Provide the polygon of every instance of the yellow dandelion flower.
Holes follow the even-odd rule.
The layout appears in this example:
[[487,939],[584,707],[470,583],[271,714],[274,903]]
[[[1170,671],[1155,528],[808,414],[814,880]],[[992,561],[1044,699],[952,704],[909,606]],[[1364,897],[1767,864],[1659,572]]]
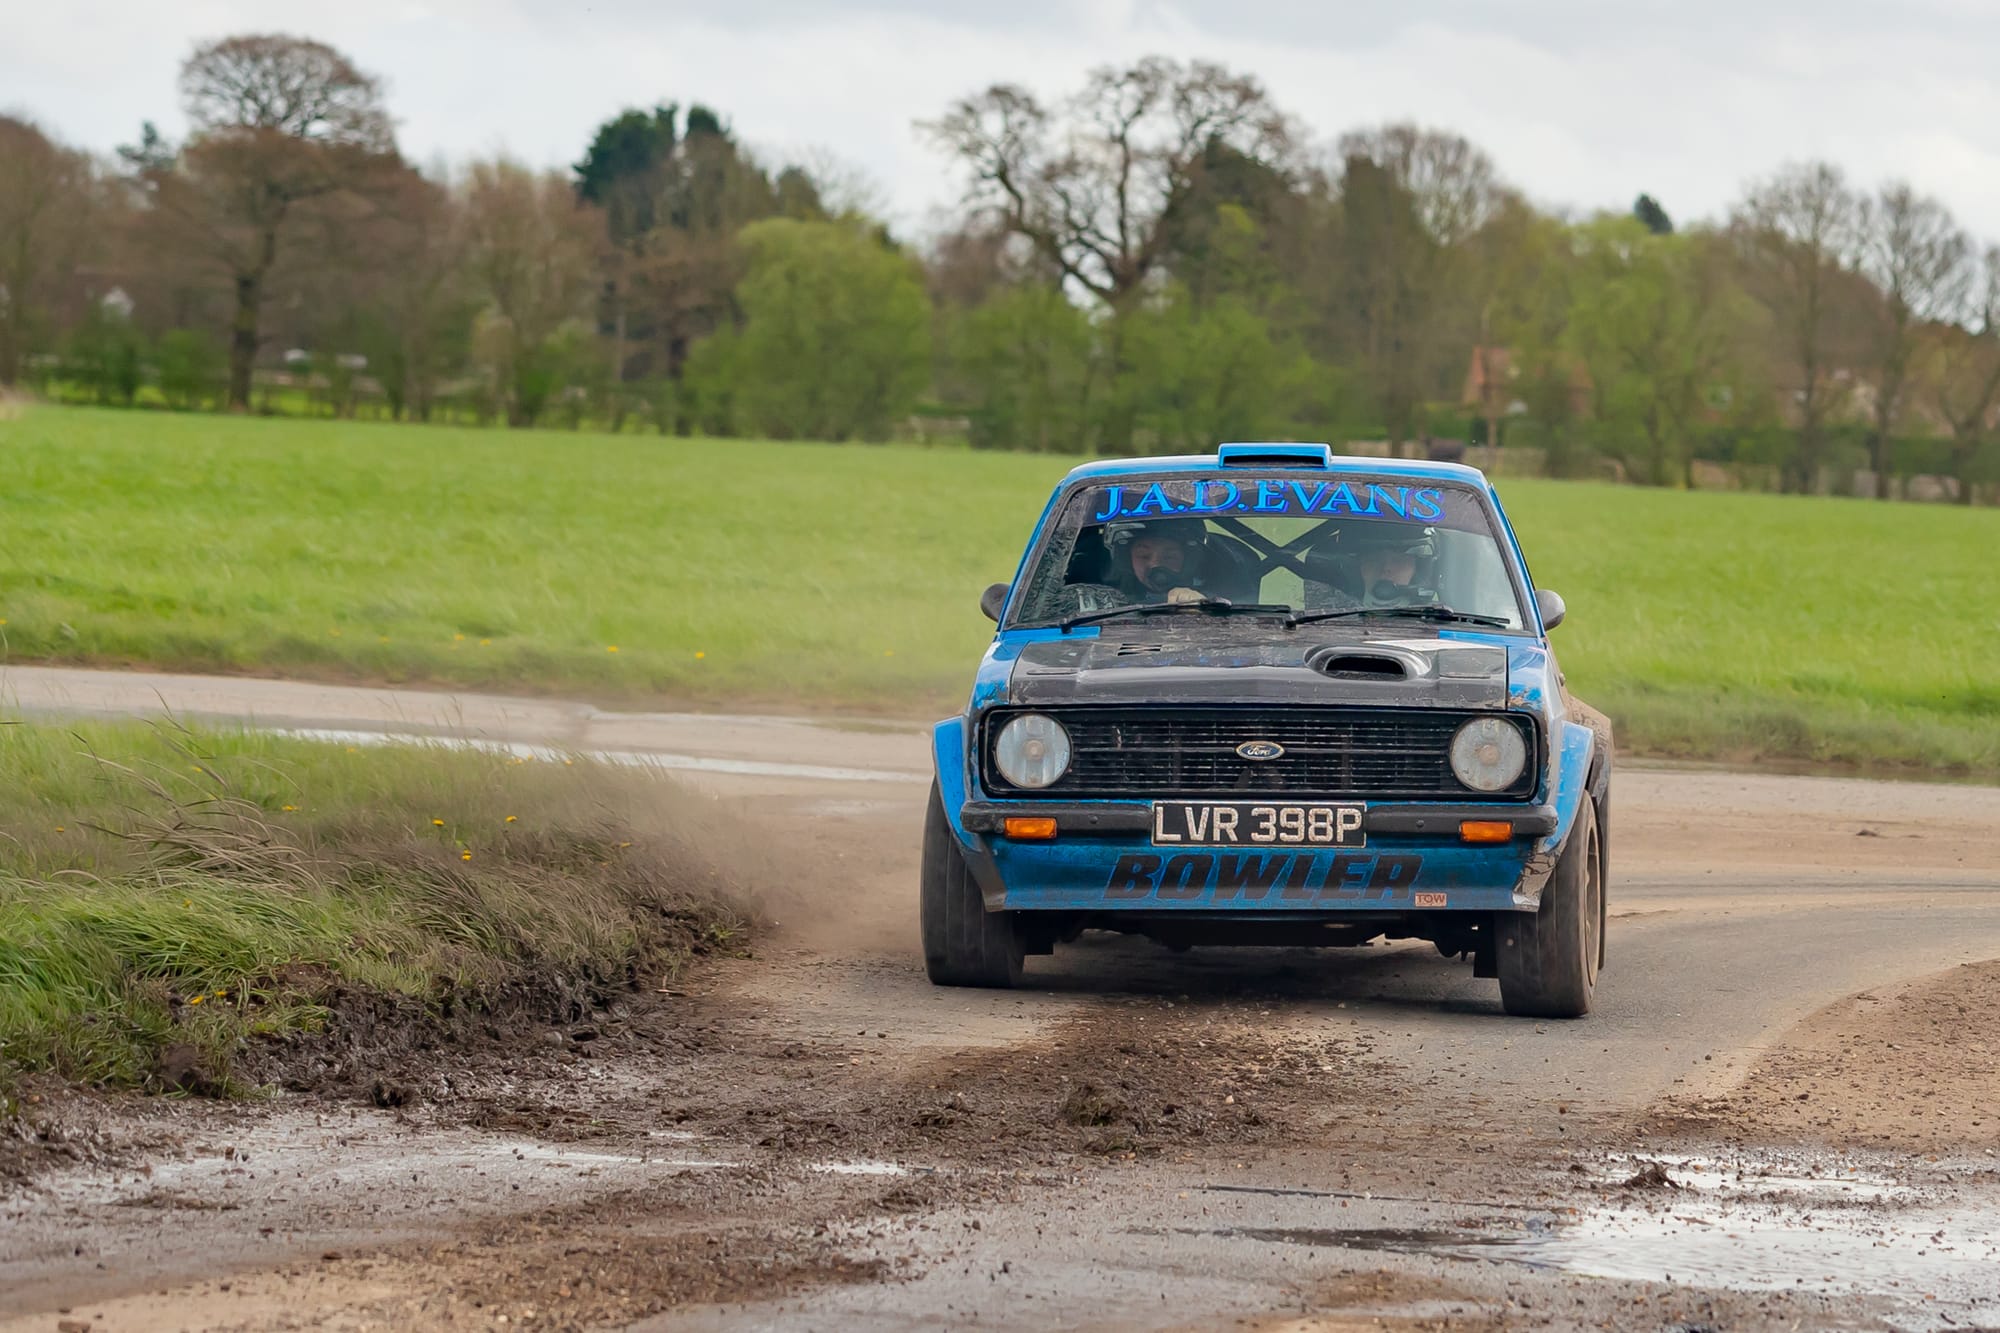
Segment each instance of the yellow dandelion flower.
[[697,651],[694,655],[696,659],[704,659],[706,655],[704,651]]
[[489,638],[483,638],[479,640],[480,646],[490,646],[492,640]]
[[517,816],[509,815],[505,817],[504,822],[512,824],[517,821]]
[[0,618],[0,627],[5,625],[9,622],[4,618]]
[[281,807],[282,812],[294,812],[299,808],[293,805],[287,804]]
[[464,641],[467,636],[462,633],[457,633],[453,635],[454,641]]
[[469,850],[461,851],[461,860],[469,862],[473,856],[472,852]]
[[354,746],[346,746],[346,753],[358,753],[358,747]]
[[629,848],[632,844],[628,841],[624,841],[617,844],[621,848]]
[[219,991],[215,993],[214,998],[218,1000],[227,1000],[230,994],[226,991]]
[[615,653],[619,652],[618,646],[614,645],[608,645],[606,650],[610,653]]
[[440,818],[434,818],[432,821],[433,826],[438,827],[444,827],[445,821]]
[[197,994],[188,1000],[189,1006],[202,1004],[205,996]]
[[191,909],[192,904],[190,899],[184,899],[183,904],[184,909]]
[[55,826],[55,832],[61,833],[65,831],[65,826]]

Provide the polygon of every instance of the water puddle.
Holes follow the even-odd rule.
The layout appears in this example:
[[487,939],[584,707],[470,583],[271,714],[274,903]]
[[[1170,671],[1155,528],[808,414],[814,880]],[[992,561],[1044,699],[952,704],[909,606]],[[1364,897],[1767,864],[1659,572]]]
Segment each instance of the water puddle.
[[2000,1325],[2000,1191],[1984,1184],[1918,1188],[1882,1171],[1840,1160],[1614,1156],[1579,1173],[1590,1183],[1587,1202],[1572,1210],[1494,1213],[1468,1203],[1465,1216],[1449,1225],[1418,1228],[1238,1226],[1176,1229],[1176,1233],[1253,1242],[1508,1263],[1587,1276],[1747,1291],[1793,1291],[1881,1298],[1903,1309],[1891,1325],[1908,1331]]
[[865,1176],[906,1176],[912,1174],[910,1169],[894,1163],[875,1161],[854,1161],[850,1162],[823,1162],[811,1164],[808,1169],[816,1173]]

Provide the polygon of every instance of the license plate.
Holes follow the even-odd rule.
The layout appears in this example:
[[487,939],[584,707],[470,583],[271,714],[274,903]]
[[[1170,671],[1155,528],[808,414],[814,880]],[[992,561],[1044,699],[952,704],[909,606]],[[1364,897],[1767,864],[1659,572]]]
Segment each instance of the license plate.
[[1154,803],[1152,841],[1154,846],[1300,846],[1365,847],[1367,838],[1362,830],[1364,807],[1360,805],[1176,802]]

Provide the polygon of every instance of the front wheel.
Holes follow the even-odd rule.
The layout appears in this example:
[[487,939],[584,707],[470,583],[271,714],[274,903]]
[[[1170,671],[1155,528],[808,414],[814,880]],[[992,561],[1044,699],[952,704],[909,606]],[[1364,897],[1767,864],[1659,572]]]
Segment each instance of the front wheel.
[[1496,913],[1495,958],[1503,1005],[1509,1015],[1545,1018],[1577,1018],[1588,1013],[1600,964],[1604,915],[1604,886],[1595,803],[1587,797],[1583,801],[1563,853],[1544,890],[1537,912]]
[[1006,988],[1015,985],[1022,976],[1023,944],[1012,913],[988,912],[943,809],[940,791],[933,783],[923,842],[920,908],[921,933],[927,976],[936,985]]

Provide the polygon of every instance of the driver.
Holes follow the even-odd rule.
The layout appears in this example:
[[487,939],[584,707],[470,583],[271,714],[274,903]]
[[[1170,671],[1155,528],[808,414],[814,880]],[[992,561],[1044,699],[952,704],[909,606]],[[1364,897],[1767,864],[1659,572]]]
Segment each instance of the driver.
[[1332,550],[1324,555],[1317,549],[1308,562],[1326,573],[1336,606],[1383,607],[1411,606],[1437,602],[1433,581],[1436,551],[1435,529],[1390,521],[1362,522],[1344,525],[1334,538]]
[[1140,602],[1200,600],[1205,596],[1238,597],[1233,565],[1210,550],[1205,526],[1199,519],[1118,520],[1105,525],[1102,537],[1110,556],[1110,581],[1122,594]]

